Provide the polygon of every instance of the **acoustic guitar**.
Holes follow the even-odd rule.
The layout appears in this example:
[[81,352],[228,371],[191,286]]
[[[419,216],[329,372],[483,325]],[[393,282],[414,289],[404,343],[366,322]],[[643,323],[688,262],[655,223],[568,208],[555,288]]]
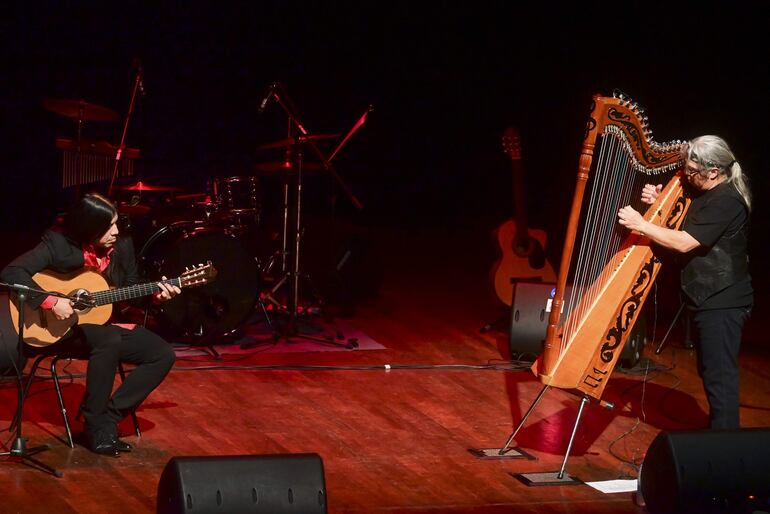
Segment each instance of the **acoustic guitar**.
[[[58,320],[50,309],[31,309],[28,305],[24,305],[24,342],[35,347],[43,347],[53,344],[66,335],[73,326],[80,323],[103,324],[109,320],[112,314],[112,303],[143,297],[161,291],[157,281],[110,289],[105,277],[94,271],[86,270],[63,274],[47,271],[35,274],[32,278],[43,290],[61,292],[65,292],[73,302],[74,314],[67,319]],[[209,283],[216,277],[217,271],[210,261],[185,270],[180,277],[161,281],[182,288],[200,286]],[[9,307],[11,323],[18,338],[19,311],[13,294]]]
[[513,127],[507,127],[504,132],[502,138],[503,151],[511,160],[513,178],[514,218],[506,221],[496,229],[496,235],[502,254],[493,267],[495,292],[501,301],[510,306],[512,302],[513,280],[526,280],[550,282],[556,282],[555,272],[545,257],[545,246],[547,238],[545,231],[528,228],[525,190],[521,160],[521,146],[519,131]]

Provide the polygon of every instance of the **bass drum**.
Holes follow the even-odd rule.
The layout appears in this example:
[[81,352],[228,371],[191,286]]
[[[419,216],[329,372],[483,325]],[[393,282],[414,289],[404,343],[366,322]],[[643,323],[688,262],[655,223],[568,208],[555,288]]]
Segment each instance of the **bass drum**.
[[203,286],[189,288],[173,299],[161,304],[158,320],[162,330],[171,336],[205,344],[211,344],[211,339],[232,333],[243,324],[252,313],[259,293],[260,274],[255,257],[246,250],[242,240],[231,231],[223,227],[213,226],[201,221],[177,221],[157,230],[146,242],[138,254],[146,279],[155,280],[165,276],[170,278],[179,276],[187,266],[197,265],[210,260],[218,272],[214,281]]

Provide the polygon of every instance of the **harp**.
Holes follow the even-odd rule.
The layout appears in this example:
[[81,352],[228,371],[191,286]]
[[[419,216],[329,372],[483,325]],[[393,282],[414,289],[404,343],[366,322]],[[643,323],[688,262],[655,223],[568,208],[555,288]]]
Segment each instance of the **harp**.
[[[662,264],[644,234],[632,233],[617,223],[617,210],[630,204],[649,221],[673,229],[679,229],[689,204],[683,189],[683,142],[660,144],[653,141],[643,110],[630,100],[620,95],[612,98],[595,96],[580,156],[576,185],[543,352],[532,368],[544,385],[579,391],[598,401]],[[643,204],[640,199],[642,187],[648,183],[664,185],[663,189],[654,205]],[[572,284],[570,296],[564,297],[568,281]]]
[[[622,94],[617,93],[612,97],[594,96],[591,114],[588,121],[579,160],[577,179],[543,351],[531,368],[544,386],[504,446],[496,454],[503,456],[516,435],[548,389],[554,387],[577,393],[582,398],[561,469],[557,474],[539,472],[537,480],[522,474],[523,481],[537,482],[562,483],[568,457],[584,406],[592,399],[600,401],[604,389],[661,266],[648,239],[642,234],[629,231],[617,223],[617,210],[630,204],[649,221],[673,229],[679,229],[689,206],[689,199],[685,196],[682,151],[686,145],[682,142],[657,143],[652,138],[643,109]],[[640,201],[642,187],[647,183],[664,185],[663,189],[653,206]],[[568,283],[572,283],[569,295],[565,295]]]

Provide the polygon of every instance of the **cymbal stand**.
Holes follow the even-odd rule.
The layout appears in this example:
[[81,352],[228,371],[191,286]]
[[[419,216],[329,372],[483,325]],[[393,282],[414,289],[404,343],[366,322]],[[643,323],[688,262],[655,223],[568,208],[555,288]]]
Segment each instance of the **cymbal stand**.
[[[22,434],[23,420],[22,421],[25,398],[25,388],[23,383],[22,370],[17,368],[17,409],[12,426],[15,426],[15,435],[9,451],[0,453],[0,457],[5,456],[20,459],[22,463],[29,464],[59,478],[63,477],[63,473],[35,458],[34,455],[50,449],[49,444],[28,448],[25,439]],[[28,291],[68,298],[68,296],[57,293],[50,293],[18,284],[8,284],[0,283],[0,286],[16,291],[17,295],[18,321],[18,337],[17,350],[19,354],[18,362],[22,362],[22,356],[24,345],[24,319],[26,295]]]
[[107,194],[108,197],[112,197],[114,184],[118,174],[120,162],[125,143],[129,122],[132,115],[135,104],[137,93],[144,94],[143,77],[143,70],[139,60],[135,58],[134,63],[136,70],[132,92],[126,116],[124,120],[120,141],[116,152],[113,170]]
[[[290,136],[294,128],[301,134],[294,139],[293,147],[288,150],[293,156],[291,169],[296,172],[296,181],[293,202],[289,202],[289,177],[284,178],[284,220],[282,250],[282,267],[283,275],[270,292],[274,293],[288,281],[287,321],[282,334],[278,334],[271,339],[279,339],[283,337],[287,340],[299,338],[342,347],[353,348],[357,346],[357,342],[351,340],[346,343],[337,343],[334,336],[318,337],[300,333],[297,323],[300,293],[299,281],[301,274],[300,264],[302,231],[302,185],[304,152],[303,145],[308,144],[324,164],[325,168],[337,179],[357,207],[361,205],[347,186],[343,183],[330,164],[310,138],[307,130],[296,114],[296,109],[293,102],[280,84],[273,84],[263,103],[263,107],[272,98],[286,113]],[[241,345],[242,348],[249,348],[263,342],[259,341]],[[286,257],[290,253],[291,257],[287,267]],[[289,221],[294,223],[289,231]]]

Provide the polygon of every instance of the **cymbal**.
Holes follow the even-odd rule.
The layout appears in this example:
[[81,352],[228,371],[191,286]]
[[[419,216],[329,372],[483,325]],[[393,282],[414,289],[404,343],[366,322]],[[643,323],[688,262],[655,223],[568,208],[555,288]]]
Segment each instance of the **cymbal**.
[[106,107],[90,103],[81,99],[77,100],[67,99],[49,99],[43,101],[42,105],[47,110],[63,116],[82,121],[117,121],[119,117],[118,113]]
[[117,189],[131,191],[164,191],[169,192],[178,191],[182,191],[182,189],[177,187],[167,186],[154,186],[140,181],[133,184],[121,186],[118,186]]
[[[292,163],[284,161],[275,161],[271,162],[255,163],[255,170],[259,172],[273,173],[278,172],[290,173],[294,171],[294,167]],[[311,162],[307,164],[303,162],[302,167],[303,172],[312,171],[318,171],[322,168],[320,164]]]
[[291,146],[298,142],[301,143],[309,141],[313,141],[337,138],[339,134],[327,133],[329,134],[323,134],[305,135],[297,137],[289,138],[284,139],[261,145],[256,148],[259,150],[268,149]]
[[178,195],[175,196],[175,200],[180,201],[189,200],[193,200],[206,197],[208,196],[208,193],[188,193],[190,194]]
[[151,211],[151,207],[143,204],[139,204],[133,205],[125,203],[119,203],[117,207],[119,212],[131,216],[143,216]]

